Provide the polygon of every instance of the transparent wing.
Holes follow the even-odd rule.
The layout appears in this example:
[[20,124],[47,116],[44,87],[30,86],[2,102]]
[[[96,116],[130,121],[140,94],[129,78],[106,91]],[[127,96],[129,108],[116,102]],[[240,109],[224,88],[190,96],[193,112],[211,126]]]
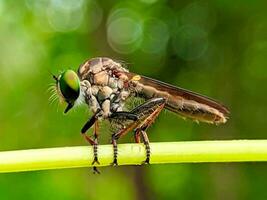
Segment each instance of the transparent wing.
[[158,97],[163,97],[167,99],[167,102],[165,108],[171,111],[182,115],[186,117],[192,118],[197,120],[202,121],[213,123],[222,123],[226,122],[226,118],[230,113],[228,108],[222,104],[217,101],[205,96],[196,93],[188,90],[165,83],[151,78],[139,75],[132,73],[126,73],[130,80],[134,80],[136,83],[137,93],[141,96],[147,99]]

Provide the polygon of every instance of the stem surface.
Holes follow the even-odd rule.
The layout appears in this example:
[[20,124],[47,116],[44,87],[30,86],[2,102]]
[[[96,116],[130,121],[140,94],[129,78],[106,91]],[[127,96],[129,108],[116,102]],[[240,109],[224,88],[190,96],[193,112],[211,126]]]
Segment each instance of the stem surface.
[[[267,140],[233,140],[229,141],[201,141],[177,142],[151,143],[151,164],[176,163],[191,163],[214,162],[239,162],[262,161],[267,161]],[[78,146],[76,147],[65,147],[41,149],[23,150],[0,152],[0,173],[9,172],[29,171],[40,170],[65,168],[90,167],[93,160],[93,151],[92,147],[86,146]],[[143,144],[120,144],[118,147],[118,165],[140,165],[145,159],[145,148]],[[98,148],[98,154],[100,165],[95,166],[108,166],[113,160],[113,152],[112,145],[100,145]]]

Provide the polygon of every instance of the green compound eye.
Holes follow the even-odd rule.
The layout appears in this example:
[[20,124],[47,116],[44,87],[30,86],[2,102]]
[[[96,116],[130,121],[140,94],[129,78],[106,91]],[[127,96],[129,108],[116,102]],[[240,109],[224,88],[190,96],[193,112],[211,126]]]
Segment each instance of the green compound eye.
[[60,75],[58,81],[58,86],[61,93],[68,105],[67,110],[66,108],[65,113],[70,109],[73,107],[75,101],[76,101],[80,94],[80,82],[79,78],[75,72],[71,70],[67,70]]

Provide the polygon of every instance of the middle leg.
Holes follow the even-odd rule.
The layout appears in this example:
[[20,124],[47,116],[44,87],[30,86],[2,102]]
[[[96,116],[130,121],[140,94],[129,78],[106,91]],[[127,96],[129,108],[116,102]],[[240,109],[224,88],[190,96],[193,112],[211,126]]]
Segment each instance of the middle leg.
[[[118,150],[117,141],[119,138],[135,128],[137,126],[138,116],[129,112],[116,112],[111,115],[109,119],[110,119],[111,122],[115,123],[121,127],[117,133],[112,134],[111,142],[113,146],[114,154],[113,163],[111,164],[115,166],[118,165],[117,156],[118,158]],[[127,126],[126,123],[126,122],[128,122]]]
[[146,159],[143,164],[149,164],[150,160],[151,151],[150,149],[149,140],[146,131],[152,124],[158,116],[163,109],[165,105],[166,101],[164,98],[156,98],[148,101],[133,110],[132,112],[138,115],[142,120],[138,125],[136,129],[135,130],[135,141],[139,143],[140,141],[140,136],[142,136],[142,139],[144,143],[146,150]]

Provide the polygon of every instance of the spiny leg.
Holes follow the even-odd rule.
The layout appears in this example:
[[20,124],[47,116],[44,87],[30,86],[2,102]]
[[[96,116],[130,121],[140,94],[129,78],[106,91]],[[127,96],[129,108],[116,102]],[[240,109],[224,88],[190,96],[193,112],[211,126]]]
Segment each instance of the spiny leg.
[[[112,134],[112,141],[114,152],[114,159],[112,164],[114,165],[118,165],[117,161],[118,153],[117,140],[132,130],[135,129],[135,141],[139,143],[140,141],[140,134],[146,147],[146,153],[147,157],[144,163],[149,163],[150,159],[150,151],[149,140],[147,135],[145,131],[154,121],[160,113],[164,107],[166,100],[163,98],[156,98],[150,100],[139,106],[130,112],[120,112],[112,113],[110,117],[108,118],[111,120],[118,120],[122,122],[128,120],[132,121],[130,124],[125,127],[122,128],[119,132]],[[97,146],[97,140],[95,140],[94,147]],[[93,134],[95,135],[95,139],[97,139],[97,134]],[[97,159],[97,156],[94,157]],[[144,119],[142,120],[139,119]],[[98,151],[93,151],[96,152]]]
[[138,119],[137,115],[133,114],[129,112],[115,112],[117,113],[113,113],[110,117],[110,121],[115,120],[123,121],[128,120],[133,121],[127,126],[122,128],[119,132],[112,134],[112,143],[114,151],[114,157],[112,165],[117,166],[115,165],[119,165],[118,164],[117,160],[118,154],[117,140],[123,135],[124,135],[135,128],[136,127],[136,123]]
[[[93,147],[94,157],[94,159],[92,163],[93,166],[96,162],[97,163],[99,164],[97,152],[98,138],[98,127],[97,116],[97,112],[92,118],[88,120],[88,121],[84,126],[81,131],[81,133],[87,142],[89,142]],[[94,127],[94,134],[93,132],[94,139],[93,139],[85,134],[93,125]],[[100,173],[96,167],[94,165],[93,169],[94,173]]]
[[145,131],[142,131],[138,130],[140,131],[135,130],[134,136],[135,140],[136,143],[140,143],[141,142],[141,138],[140,138],[142,135],[142,139],[144,143],[146,151],[146,160],[141,164],[149,164],[150,158],[150,151],[149,140],[147,135]]
[[142,163],[145,164],[149,164],[150,162],[150,156],[151,152],[150,148],[149,141],[147,134],[145,131],[141,131],[142,138],[145,146],[146,152],[146,160]]
[[[94,140],[95,142],[93,146],[94,155],[94,159],[92,163],[93,166],[95,163],[100,164],[100,162],[98,160],[98,134],[99,136],[98,131],[99,127],[98,123],[97,119],[94,125]],[[94,166],[93,168],[93,172],[96,174],[100,174],[100,172],[97,168],[97,167]]]
[[94,139],[93,149],[94,151],[94,159],[92,163],[93,164],[98,163],[96,164],[100,164],[98,160],[98,154],[97,156],[98,148],[98,127],[99,129],[98,125],[98,121],[96,119],[94,126],[94,133],[93,131]]
[[114,152],[113,155],[113,161],[112,165],[115,166],[119,165],[118,164],[117,158],[118,156],[118,150],[117,143],[116,134],[112,134],[112,138],[113,152]]
[[112,142],[114,150],[114,158],[113,165],[117,165],[117,158],[118,154],[117,145],[117,140],[121,137],[125,135],[132,130],[135,129],[135,141],[140,144],[140,137],[142,134],[142,138],[146,146],[146,150],[147,156],[146,163],[149,163],[150,156],[150,152],[149,141],[145,131],[154,121],[157,116],[158,116],[160,112],[164,107],[166,100],[162,98],[156,98],[154,99],[148,100],[148,101],[132,110],[129,114],[129,112],[120,112],[114,113],[110,116],[110,120],[119,120],[122,124],[126,122],[126,120],[131,120],[132,122],[125,127],[119,130],[119,132],[113,134],[112,137]]
[[142,122],[138,124],[137,128],[135,130],[135,138],[136,142],[140,143],[140,136],[141,134],[146,150],[146,159],[144,162],[145,164],[149,164],[150,160],[150,156],[151,152],[149,142],[148,135],[147,137],[146,130],[148,129],[158,116],[164,107],[166,100],[162,98],[155,98],[157,99],[152,99],[139,106],[132,111],[134,113],[138,115],[142,120]]

